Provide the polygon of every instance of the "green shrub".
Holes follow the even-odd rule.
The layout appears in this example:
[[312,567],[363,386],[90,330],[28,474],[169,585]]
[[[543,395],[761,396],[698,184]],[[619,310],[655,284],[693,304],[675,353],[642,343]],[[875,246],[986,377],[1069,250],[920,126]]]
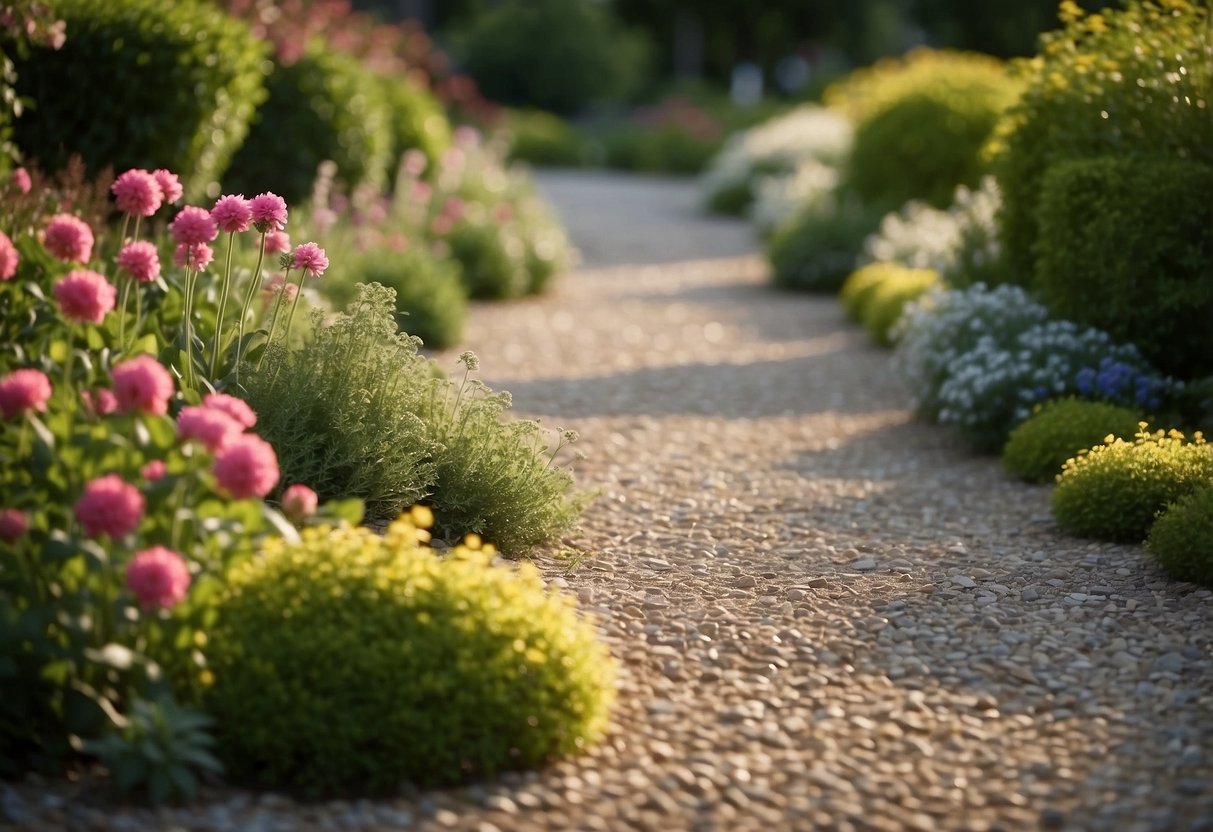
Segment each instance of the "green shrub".
[[582,165],[585,152],[582,139],[567,121],[556,115],[539,110],[510,110],[505,127],[509,138],[509,159],[541,166],[574,167]]
[[862,322],[867,305],[875,289],[892,275],[904,271],[905,267],[895,263],[874,262],[857,269],[846,278],[839,291],[839,298],[847,319],[856,323]]
[[562,114],[579,111],[589,104],[628,96],[641,78],[645,64],[645,44],[621,28],[605,6],[588,0],[505,0],[473,18],[468,26],[454,37],[454,53],[488,98],[509,105],[534,107]]
[[998,61],[981,55],[920,50],[901,60],[886,60],[869,69],[858,72],[827,93],[827,100],[856,117],[853,149],[843,177],[863,199],[891,210],[912,199],[921,199],[940,209],[949,206],[957,185],[977,186],[985,167],[980,153],[1006,107],[1014,101],[1019,87]]
[[258,111],[248,137],[224,179],[225,192],[257,193],[269,189],[293,204],[310,195],[319,165],[329,159],[337,164],[337,174],[351,190],[364,182],[380,188],[386,183],[393,147],[391,115],[376,77],[352,57],[314,43],[293,65],[278,64],[268,79],[269,98]]
[[1184,379],[1213,371],[1213,166],[1182,161],[1105,157],[1060,162],[1049,169],[1041,182],[1036,278],[1043,301],[1059,316],[1101,328],[1121,340],[1133,343],[1159,368]]
[[394,295],[390,289],[376,285],[358,287],[357,297],[344,314],[324,326],[317,311],[315,336],[296,350],[270,349],[261,367],[246,379],[247,400],[258,414],[258,431],[277,451],[282,484],[301,482],[313,488],[323,501],[349,497],[364,499],[368,519],[391,518],[426,495],[433,483],[432,457],[436,450],[417,414],[430,394],[431,365],[417,353],[416,341],[397,332]]
[[603,137],[603,149],[606,167],[630,171],[692,175],[702,172],[722,146],[720,137],[700,135],[676,124],[653,125],[625,124],[609,130]]
[[214,682],[203,703],[218,722],[219,753],[233,781],[251,786],[289,789],[311,797],[392,792],[405,780],[425,785],[451,784],[505,770],[541,765],[554,756],[575,753],[603,734],[613,696],[614,664],[589,623],[578,617],[571,601],[546,589],[537,569],[525,562],[515,569],[490,565],[491,552],[459,547],[440,558],[419,542],[428,538],[403,517],[382,537],[366,529],[307,529],[299,543],[275,545],[232,571],[211,635]]
[[1013,430],[1002,452],[1003,465],[1008,472],[1028,482],[1042,483],[1054,480],[1068,459],[1075,457],[1079,452],[1109,441],[1109,437],[1126,438],[1135,436],[1138,430],[1138,413],[1130,408],[1070,397],[1049,401],[1039,406],[1033,415]]
[[391,134],[391,148],[387,157],[389,167],[397,163],[407,149],[420,149],[431,164],[436,163],[441,155],[451,144],[451,127],[442,106],[430,92],[407,78],[403,79],[381,74],[378,78],[383,100],[388,110],[388,123]]
[[460,263],[463,284],[469,297],[476,299],[505,299],[519,297],[526,293],[529,281],[525,260],[525,249],[521,240],[500,225],[489,222],[460,222],[445,239],[452,257]]
[[182,176],[190,199],[200,198],[221,175],[248,132],[250,119],[265,96],[263,70],[267,49],[245,26],[206,3],[184,3],[173,0],[55,0],[54,14],[66,22],[68,36],[61,50],[34,46],[16,60],[18,94],[32,99],[37,104],[15,122],[17,145],[45,169],[62,168],[71,154],[79,154],[91,172],[110,165],[119,170],[133,167],[170,169]]
[[1130,0],[1124,8],[1083,18],[1075,7],[1066,12],[1066,28],[1042,37],[1042,52],[1033,62],[1024,64],[1028,87],[998,132],[1001,140],[993,164],[1003,192],[1004,204],[1000,216],[1002,239],[1012,274],[1028,280],[1033,273],[1041,227],[1040,200],[1045,173],[1054,164],[1063,160],[1109,156],[1213,163],[1213,124],[1208,105],[1213,99],[1213,38],[1209,37],[1208,5],[1172,0],[1163,4]]
[[1146,541],[1146,547],[1170,575],[1177,579],[1208,585],[1213,585],[1213,522],[1213,486],[1198,489],[1169,506],[1156,520]]
[[775,285],[782,288],[828,293],[836,292],[855,269],[867,237],[878,228],[882,212],[867,208],[858,200],[846,198],[831,198],[809,206],[774,233],[768,243],[768,257],[772,265],[772,278]]
[[931,288],[940,284],[939,274],[934,269],[910,269],[902,268],[890,274],[873,289],[866,302],[861,321],[871,337],[881,346],[891,346],[893,342],[892,332],[907,304],[919,298]]
[[1119,439],[1096,446],[1066,462],[1052,494],[1053,513],[1062,529],[1078,536],[1120,542],[1141,542],[1147,535],[1156,517],[1166,506],[1202,486],[1213,483],[1213,450],[1198,432],[1189,442],[1177,431],[1148,433],[1144,423],[1133,441]]
[[343,271],[326,273],[323,285],[326,295],[338,306],[344,306],[356,296],[356,284],[378,283],[395,291],[396,320],[400,330],[421,339],[424,345],[432,349],[444,349],[456,345],[461,338],[466,315],[467,301],[460,279],[458,265],[449,260],[436,257],[423,248],[412,246],[403,251],[380,250],[357,258]]

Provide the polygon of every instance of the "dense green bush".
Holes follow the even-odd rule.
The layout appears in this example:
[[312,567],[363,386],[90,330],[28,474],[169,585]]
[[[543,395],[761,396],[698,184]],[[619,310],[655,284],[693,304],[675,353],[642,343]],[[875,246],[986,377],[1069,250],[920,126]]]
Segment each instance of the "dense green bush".
[[509,141],[509,159],[539,166],[576,167],[584,163],[585,149],[583,140],[569,123],[557,115],[534,109],[522,110],[510,110],[506,122],[506,129]]
[[381,74],[378,78],[383,100],[387,108],[389,117],[388,122],[392,138],[390,151],[387,157],[389,167],[395,165],[406,150],[414,148],[423,151],[431,164],[436,163],[440,156],[451,144],[451,126],[439,101],[427,90],[407,78],[403,79]]
[[1042,299],[1059,316],[1101,328],[1121,340],[1134,343],[1157,367],[1184,379],[1213,371],[1213,166],[1182,161],[1105,157],[1059,162],[1047,171],[1041,182],[1036,278]]
[[257,113],[248,137],[223,181],[225,192],[257,193],[269,189],[292,203],[309,196],[320,164],[329,159],[337,164],[337,176],[351,189],[365,182],[380,188],[386,183],[394,144],[390,111],[383,97],[383,88],[374,75],[351,56],[313,44],[294,64],[277,64],[268,80],[269,98]]
[[1194,491],[1168,507],[1156,520],[1146,541],[1146,547],[1170,575],[1178,579],[1209,585],[1213,585],[1213,527],[1213,485]]
[[276,449],[283,484],[299,482],[311,486],[323,501],[354,496],[365,500],[368,519],[391,518],[426,495],[433,483],[432,456],[437,450],[417,414],[430,394],[431,365],[418,354],[415,340],[397,333],[394,295],[382,286],[359,287],[357,297],[344,314],[322,326],[318,312],[314,337],[295,350],[270,349],[262,366],[245,380],[248,402],[259,415],[258,430]]
[[529,282],[525,259],[525,249],[520,239],[498,224],[487,222],[460,222],[445,239],[452,257],[460,263],[463,284],[469,296],[476,299],[505,299],[519,297],[526,293]]
[[614,664],[589,623],[578,617],[571,601],[546,589],[537,569],[525,562],[515,569],[490,565],[491,552],[459,547],[439,557],[420,543],[427,537],[403,517],[382,537],[366,529],[308,529],[300,543],[275,545],[234,569],[217,609],[210,659],[215,679],[203,702],[218,721],[219,752],[233,781],[250,786],[288,789],[313,797],[392,792],[405,780],[425,785],[453,783],[506,770],[540,765],[554,756],[578,752],[604,732],[613,695]]
[[998,61],[979,55],[919,50],[900,60],[888,60],[854,74],[827,93],[827,101],[856,117],[853,149],[843,177],[861,197],[890,211],[913,199],[921,199],[940,209],[949,206],[957,185],[977,186],[985,167],[980,153],[1005,109],[1014,101],[1019,87]]
[[846,278],[839,291],[839,298],[846,316],[850,321],[861,323],[869,300],[878,286],[893,275],[902,272],[906,268],[896,263],[874,262],[857,269]]
[[460,280],[458,265],[448,259],[440,258],[417,246],[412,246],[402,251],[376,251],[355,259],[347,268],[326,273],[322,286],[326,296],[338,307],[343,307],[356,297],[356,284],[377,283],[394,290],[398,325],[401,331],[420,338],[427,348],[444,349],[456,345],[462,336],[467,306],[467,299]]
[[1131,438],[1138,432],[1139,413],[1131,409],[1106,403],[1069,397],[1049,401],[1040,406],[1034,414],[1012,431],[1002,453],[1003,466],[1008,472],[1028,482],[1041,483],[1052,481],[1057,477],[1067,460],[1076,456],[1079,452],[1108,441],[1108,437]]
[[906,306],[926,293],[931,288],[940,285],[939,273],[931,269],[913,269],[901,268],[889,274],[873,289],[864,304],[862,323],[869,334],[880,346],[891,346],[894,340],[892,334],[894,326],[900,319]]
[[1066,462],[1051,498],[1053,512],[1062,529],[1078,536],[1120,542],[1140,542],[1145,539],[1158,513],[1171,503],[1200,487],[1213,484],[1213,449],[1198,433],[1189,441],[1178,431],[1148,433],[1143,422],[1141,430],[1132,441],[1120,439],[1096,446]]
[[71,154],[79,154],[91,172],[110,165],[116,168],[168,168],[181,176],[189,198],[197,199],[220,177],[249,130],[249,122],[265,95],[262,66],[268,51],[241,22],[229,18],[209,4],[166,0],[55,0],[54,14],[66,21],[68,36],[62,48],[33,47],[16,60],[18,94],[32,99],[36,105],[16,121],[16,141],[26,156],[47,169],[62,168]]
[[610,168],[632,171],[692,175],[702,172],[721,147],[721,139],[716,136],[705,136],[675,124],[654,125],[622,124],[607,130],[602,139],[602,150],[605,164]]
[[623,30],[604,5],[587,0],[505,0],[473,18],[467,28],[455,34],[453,48],[463,67],[472,75],[487,98],[510,105],[535,107],[563,114],[577,111],[594,102],[628,96],[641,78],[645,67],[645,43]]
[[1002,140],[993,165],[1003,191],[1002,238],[1012,274],[1029,281],[1035,267],[1036,247],[1043,219],[1038,210],[1045,172],[1058,161],[1114,155],[1140,160],[1159,159],[1213,163],[1213,121],[1208,110],[1213,99],[1213,48],[1207,4],[1176,0],[1160,3],[1129,0],[1124,9],[1083,17],[1073,5],[1067,9],[1065,29],[1042,37],[1042,54],[1025,66],[1028,87],[998,132]]
[[846,279],[855,269],[867,237],[877,229],[883,212],[865,207],[859,200],[836,196],[808,206],[773,234],[768,243],[768,257],[772,265],[772,278],[776,287],[826,293],[837,292]]

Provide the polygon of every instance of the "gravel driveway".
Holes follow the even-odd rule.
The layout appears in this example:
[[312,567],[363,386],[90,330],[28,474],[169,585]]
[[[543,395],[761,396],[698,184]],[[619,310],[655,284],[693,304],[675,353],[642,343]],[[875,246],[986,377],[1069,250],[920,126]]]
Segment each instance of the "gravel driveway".
[[468,788],[416,794],[393,802],[343,802],[301,808],[277,796],[223,795],[199,807],[166,813],[37,807],[28,787],[4,797],[31,817],[76,819],[81,828],[291,829],[652,830],[966,829],[1213,830],[1213,592],[1166,579],[1139,548],[1062,537],[1048,514],[1048,489],[1012,482],[993,459],[970,457],[942,429],[914,423],[884,353],[844,321],[835,301],[773,292],[744,224],[701,218],[688,183],[595,174],[543,173],[539,183],[561,211],[584,255],[584,265],[545,298],[474,308],[466,346],[480,354],[484,381],[512,392],[517,413],[581,433],[578,485],[601,493],[567,547],[587,553],[572,565],[553,553],[538,558],[546,572],[593,611],[622,668],[614,727],[606,741],[582,758]]

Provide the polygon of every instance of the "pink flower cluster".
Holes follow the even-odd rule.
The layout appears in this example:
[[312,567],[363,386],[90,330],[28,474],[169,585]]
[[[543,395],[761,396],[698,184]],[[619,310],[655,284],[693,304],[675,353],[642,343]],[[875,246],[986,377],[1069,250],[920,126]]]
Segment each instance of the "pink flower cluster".
[[82,269],[70,272],[54,284],[53,290],[64,317],[71,321],[82,323],[100,324],[115,305],[117,296],[117,289],[107,282],[104,276],[94,271]]
[[0,231],[0,281],[8,281],[15,275],[20,261],[19,253],[11,240],[4,232]]
[[217,482],[222,489],[235,499],[264,498],[275,486],[279,478],[279,470],[275,452],[270,444],[254,434],[242,434],[217,456],[213,469]]
[[241,233],[248,230],[252,222],[253,212],[248,200],[242,195],[226,195],[220,197],[211,211],[211,216],[219,230],[230,233]]
[[187,565],[179,554],[162,546],[155,546],[136,553],[126,567],[126,585],[137,598],[145,611],[170,608],[185,599],[191,579]]
[[149,355],[141,355],[120,363],[113,368],[111,375],[118,408],[122,413],[135,412],[162,415],[167,413],[169,401],[174,393],[173,379],[170,372]]
[[164,200],[164,191],[157,177],[148,171],[140,169],[130,169],[118,176],[111,187],[118,209],[132,216],[149,217],[158,211]]
[[296,483],[288,487],[283,493],[281,502],[284,513],[291,519],[297,521],[315,514],[318,507],[318,497],[314,490],[305,485]]
[[174,263],[180,268],[188,268],[199,271],[204,270],[213,260],[213,250],[208,244],[215,239],[218,233],[218,226],[211,213],[197,206],[187,206],[178,213],[169,226],[170,235],[176,244]]
[[285,229],[288,217],[286,202],[280,197],[270,192],[266,192],[254,197],[250,202],[250,207],[253,225],[260,233],[279,232]]
[[324,250],[312,241],[298,246],[293,251],[291,266],[303,270],[306,274],[317,277],[322,275],[329,265],[329,261]]
[[28,194],[33,186],[29,172],[23,167],[19,167],[13,170],[10,178],[13,185],[23,194]]
[[49,219],[43,234],[43,244],[52,255],[66,262],[87,263],[91,256],[94,238],[91,228],[82,220],[69,214],[57,214]]
[[153,243],[145,241],[128,242],[117,255],[117,264],[120,269],[128,274],[137,281],[145,283],[154,281],[160,274],[161,268],[156,247]]
[[17,369],[0,379],[0,414],[7,419],[20,416],[29,411],[44,411],[53,390],[49,379],[43,372],[33,369]]
[[15,508],[7,508],[0,511],[0,541],[11,543],[16,541],[25,535],[28,530],[28,519],[25,513]]
[[100,388],[94,391],[85,390],[81,391],[81,397],[87,410],[97,416],[105,416],[113,413],[118,410],[117,398],[111,390],[104,388]]
[[143,516],[145,501],[138,489],[122,480],[118,475],[111,474],[90,481],[75,505],[75,516],[89,538],[104,535],[117,539],[134,532]]

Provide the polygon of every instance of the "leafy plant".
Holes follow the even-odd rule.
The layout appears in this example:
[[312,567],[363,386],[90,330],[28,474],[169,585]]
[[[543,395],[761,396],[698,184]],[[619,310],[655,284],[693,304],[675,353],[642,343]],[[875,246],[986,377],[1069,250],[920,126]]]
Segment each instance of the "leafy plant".
[[1213,281],[1213,199],[1213,164],[1121,157],[1103,157],[1059,162],[1048,169],[1040,182],[1039,231],[1037,242],[1036,279],[1043,301],[1058,315],[1106,330],[1118,339],[1136,344],[1144,355],[1163,370],[1185,379],[1213,372]]
[[862,323],[875,342],[882,346],[892,346],[894,339],[894,327],[901,317],[906,306],[940,283],[939,274],[931,269],[912,269],[900,268],[888,274],[872,289],[863,306]]
[[378,79],[384,104],[387,108],[389,117],[388,122],[391,135],[391,148],[387,155],[388,165],[393,165],[410,149],[422,151],[430,164],[436,163],[451,144],[451,126],[440,104],[429,91],[409,78],[402,79],[393,75],[379,74]]
[[259,787],[284,788],[314,797],[392,791],[404,780],[436,786],[544,763],[553,756],[577,752],[602,734],[613,695],[614,662],[596,639],[593,627],[575,614],[572,602],[546,589],[536,568],[525,562],[516,569],[490,565],[492,551],[472,539],[439,557],[422,544],[429,537],[416,525],[426,511],[393,522],[384,537],[363,529],[307,529],[299,544],[274,545],[234,569],[219,604],[212,650],[216,680],[202,701],[218,721],[219,753],[235,782]]
[[807,206],[796,217],[774,232],[767,245],[767,254],[772,266],[772,279],[776,287],[814,292],[836,292],[857,266],[867,237],[876,229],[882,214],[866,207],[859,201],[837,192],[833,197]]
[[1213,555],[1208,542],[1213,539],[1213,485],[1196,489],[1168,506],[1152,525],[1146,543],[1146,548],[1173,578],[1213,586]]
[[1029,418],[1012,431],[1002,452],[1002,461],[1005,469],[1020,479],[1035,483],[1051,482],[1057,477],[1066,461],[1097,444],[1108,442],[1110,437],[1129,438],[1137,435],[1139,412],[1131,408],[1074,397],[1066,397],[1048,401],[1037,407]]
[[[173,0],[55,0],[54,13],[66,22],[68,37],[61,48],[37,47],[16,60],[18,93],[37,103],[15,123],[15,139],[25,154],[50,171],[63,166],[71,154],[79,154],[89,170],[167,167],[182,175],[190,198],[198,198],[220,177],[247,134],[250,120],[265,95],[262,68],[267,49],[243,25],[207,3],[180,3]],[[107,101],[107,118],[99,119],[92,116],[96,101]]]
[[574,128],[558,115],[535,109],[513,109],[508,112],[505,128],[509,145],[508,158],[512,161],[524,162],[539,166],[578,167],[585,163],[585,143]]
[[131,705],[130,712],[117,727],[101,738],[84,743],[85,752],[96,756],[115,778],[116,785],[124,792],[145,791],[155,806],[177,799],[192,802],[197,792],[199,775],[222,775],[222,766],[210,751],[214,741],[209,731],[215,721],[208,715],[180,706],[168,695],[153,700],[136,698]]
[[1198,432],[1189,440],[1177,430],[1148,432],[1144,421],[1133,440],[1118,439],[1096,446],[1066,462],[1051,497],[1053,514],[1064,531],[1078,536],[1118,542],[1140,542],[1145,539],[1158,514],[1169,505],[1199,488],[1213,484],[1213,450]]
[[1046,172],[1059,161],[1115,156],[1141,161],[1150,159],[1213,163],[1213,119],[1209,119],[1208,102],[1213,100],[1213,40],[1209,36],[1209,9],[1207,4],[1182,0],[1128,0],[1123,7],[1085,16],[1075,2],[1062,3],[1063,29],[1042,36],[1040,55],[1019,67],[1027,88],[998,131],[994,168],[1005,198],[1000,221],[1010,277],[1028,282],[1035,271],[1038,240],[1047,218],[1038,211]]

